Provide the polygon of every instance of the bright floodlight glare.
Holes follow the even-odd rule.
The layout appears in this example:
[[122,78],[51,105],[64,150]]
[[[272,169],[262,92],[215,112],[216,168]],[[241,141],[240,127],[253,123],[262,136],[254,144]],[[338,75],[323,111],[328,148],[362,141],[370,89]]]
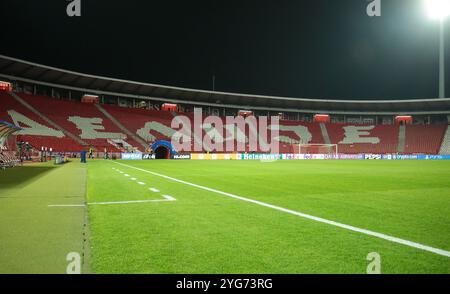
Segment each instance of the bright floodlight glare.
[[427,9],[430,16],[434,19],[443,19],[448,16],[450,15],[450,0],[425,0],[426,2]]

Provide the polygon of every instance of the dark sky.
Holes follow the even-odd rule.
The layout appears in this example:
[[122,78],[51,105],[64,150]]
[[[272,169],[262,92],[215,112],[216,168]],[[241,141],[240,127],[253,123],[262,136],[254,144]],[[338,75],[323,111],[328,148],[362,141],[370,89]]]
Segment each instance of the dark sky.
[[[157,1],[147,0],[82,0],[82,16],[70,18],[66,14],[67,0],[0,0],[0,25],[3,35],[0,45],[0,53],[6,55],[44,64],[87,73],[168,85],[205,89],[212,89],[212,75],[216,75],[216,90],[271,95],[314,98],[356,99],[431,98],[438,96],[438,22],[430,19],[424,9],[423,0],[382,0],[382,17],[369,18],[366,13],[367,0],[186,0],[182,1],[164,0]],[[447,21],[447,63],[450,69],[450,21]],[[450,89],[447,82],[447,94]]]

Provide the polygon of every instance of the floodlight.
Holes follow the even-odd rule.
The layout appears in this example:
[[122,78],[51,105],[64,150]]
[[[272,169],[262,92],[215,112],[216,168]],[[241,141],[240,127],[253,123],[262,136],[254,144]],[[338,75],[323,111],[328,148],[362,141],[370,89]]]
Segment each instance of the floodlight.
[[429,16],[434,19],[439,19],[441,20],[445,18],[450,15],[450,0],[425,0]]

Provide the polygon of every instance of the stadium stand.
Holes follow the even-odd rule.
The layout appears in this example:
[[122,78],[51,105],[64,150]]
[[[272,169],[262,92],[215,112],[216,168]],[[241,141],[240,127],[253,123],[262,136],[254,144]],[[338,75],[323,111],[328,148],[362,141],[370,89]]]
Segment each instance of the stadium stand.
[[164,111],[159,111],[143,109],[133,109],[110,105],[103,105],[102,107],[115,118],[125,127],[131,132],[138,135],[145,141],[150,143],[159,140],[168,140],[174,131],[170,127],[173,116],[170,112]]
[[[27,95],[22,93],[20,96],[40,112],[59,125],[65,130],[77,136],[82,140],[88,144],[86,145],[92,146],[98,150],[104,150],[105,148],[110,152],[117,152],[121,151],[108,142],[108,139],[114,140],[115,139],[127,141],[136,147],[140,146],[130,139],[126,137],[115,124],[101,113],[93,104],[82,103],[78,102],[53,99],[48,97]],[[91,128],[91,124],[96,126]]]
[[8,167],[12,167],[17,166],[20,162],[20,160],[12,154],[1,151],[0,152],[0,166],[3,170],[4,169]]
[[447,125],[407,125],[406,128],[406,132],[405,153],[410,154],[424,153],[425,154],[439,154],[440,149],[444,136],[444,134],[447,128]]
[[143,140],[135,134],[131,132],[121,123],[99,104],[98,103],[93,105],[101,112],[110,120],[122,131],[128,136],[129,136],[130,140],[134,140],[134,141],[139,143],[144,149],[146,149],[148,144]]
[[[11,94],[0,91],[0,119],[13,123],[23,128],[19,134],[21,140],[28,142],[38,150],[42,146],[51,147],[55,151],[76,152],[91,146],[99,151],[118,152],[125,151],[128,145],[142,151],[156,140],[169,140],[175,131],[170,127],[174,116],[178,114],[185,115],[193,123],[193,113],[177,113],[173,112],[121,107],[113,105],[97,105],[72,101],[61,100],[43,96],[38,96],[22,93],[18,95],[31,107],[27,107]],[[355,154],[360,153],[373,153],[380,154],[405,153],[410,154],[417,153],[434,154],[450,152],[450,135],[446,125],[410,125],[406,126],[390,125],[376,125],[329,123],[315,123],[280,120],[280,130],[278,139],[281,153],[297,153],[295,147],[299,144],[337,144],[339,153]],[[228,131],[224,131],[225,139],[230,135]],[[203,136],[208,132],[203,129]],[[222,117],[224,124],[226,118]],[[193,143],[195,138],[190,138]]]
[[450,127],[447,126],[447,129],[444,136],[440,150],[439,154],[443,154],[442,155],[446,154],[446,155],[450,154]]
[[324,144],[325,142],[319,123],[298,122],[286,121],[280,121],[280,153],[297,153],[296,144]]
[[394,125],[361,125],[339,124],[326,124],[331,143],[334,144],[338,144],[340,154],[341,153],[353,154],[364,153],[371,153],[380,154],[397,153],[399,127]]
[[14,150],[16,146],[7,146],[10,145],[14,145],[16,144],[8,144],[9,139],[14,138],[14,134],[21,130],[16,126],[4,121],[0,121],[0,168],[4,169],[7,167],[13,167],[19,164],[20,160],[15,156]]
[[[110,152],[137,150],[143,151],[153,142],[160,139],[169,140],[175,131],[170,126],[175,115],[185,115],[193,125],[193,110],[198,106],[204,115],[237,115],[242,112],[271,116],[276,115],[282,119],[279,139],[281,153],[296,153],[295,147],[301,144],[337,144],[339,153],[376,153],[380,154],[423,153],[429,154],[450,153],[450,136],[447,126],[450,121],[450,98],[440,99],[353,100],[331,99],[324,100],[318,99],[271,96],[191,89],[97,76],[60,69],[0,55],[0,77],[4,86],[0,92],[0,119],[22,127],[17,139],[29,144],[39,151],[43,147],[51,148],[55,151],[76,152],[93,147],[98,153],[106,149]],[[224,140],[234,140],[231,131],[228,127],[224,132]],[[409,121],[402,121],[405,125],[398,125],[400,116],[409,117]],[[215,133],[206,126],[202,131],[202,135]],[[191,144],[203,138],[191,136]],[[314,120],[318,113],[327,120]],[[36,94],[49,95],[53,98]],[[205,149],[197,152],[209,151]]]
[[54,150],[69,151],[78,151],[84,148],[77,142],[60,131],[48,126],[46,122],[34,113],[21,104],[6,92],[0,91],[0,119],[16,125],[24,129],[18,134],[18,139],[29,143],[37,149],[39,149],[43,146],[53,148]]

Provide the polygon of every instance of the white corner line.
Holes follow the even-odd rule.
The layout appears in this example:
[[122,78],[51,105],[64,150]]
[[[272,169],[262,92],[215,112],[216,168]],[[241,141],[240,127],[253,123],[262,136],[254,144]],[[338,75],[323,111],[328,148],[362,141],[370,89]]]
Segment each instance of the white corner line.
[[173,197],[168,195],[161,195],[168,201],[175,201],[177,200]]
[[160,192],[158,189],[154,188],[149,188],[149,190],[153,192],[158,193]]
[[395,243],[426,251],[450,258],[450,251],[437,248],[392,236],[344,224],[330,220],[295,211],[278,206],[259,201],[210,188],[185,181],[147,170],[118,162],[111,162],[113,163],[144,172],[175,182],[198,188],[204,190],[225,196],[247,202],[255,204],[276,210],[301,217],[307,219],[326,224],[338,227],[370,236],[386,240]]
[[145,183],[143,182],[138,182],[139,185],[145,185]]

